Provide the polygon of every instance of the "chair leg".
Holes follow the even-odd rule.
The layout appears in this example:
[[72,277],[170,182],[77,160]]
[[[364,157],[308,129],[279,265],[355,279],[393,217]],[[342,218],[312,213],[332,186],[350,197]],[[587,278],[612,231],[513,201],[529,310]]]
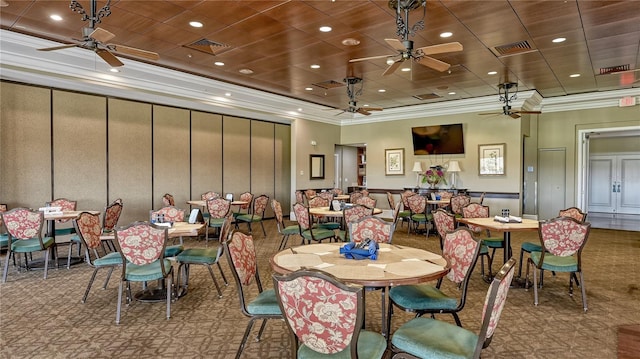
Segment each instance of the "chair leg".
[[[534,289],[534,304],[536,307],[539,303],[538,298],[538,289],[537,272],[537,268],[533,270]],[[534,264],[532,263],[531,263],[532,265]]]
[[457,325],[457,326],[462,328],[462,325],[458,315],[456,314],[458,313],[452,312],[454,313],[450,313],[452,314]]
[[97,273],[99,269],[99,267],[96,267],[93,272],[86,289],[83,297],[82,298],[81,303],[85,303],[89,293],[92,285],[95,279]]
[[51,248],[50,246],[46,251],[45,249],[45,255],[44,272],[44,277],[45,281],[47,279],[48,269],[49,256]]
[[521,278],[522,274],[522,269],[524,254],[524,249],[521,249],[519,259],[519,265],[518,274],[518,278]]
[[580,271],[580,281],[581,285],[580,285],[582,297],[583,304],[583,308],[585,312],[588,310],[587,303],[586,291],[585,286],[583,273],[584,272]]
[[218,298],[222,298],[222,293],[219,285],[215,277],[212,269],[210,265],[207,264],[206,266],[212,278],[214,284],[218,293]]
[[67,263],[66,268],[69,269],[70,269],[71,256],[72,256],[73,241],[70,241],[68,245],[69,246],[68,251]]
[[283,235],[282,239],[281,240],[280,244],[278,248],[278,252],[279,251],[283,250],[286,246],[286,244],[288,241],[288,239],[289,235]]
[[6,257],[5,258],[5,264],[3,274],[3,278],[2,282],[5,283],[6,281],[7,274],[8,270],[8,266],[11,258],[13,254],[14,261],[15,263],[15,253],[10,250],[10,249],[6,252],[8,253]]
[[260,221],[261,226],[263,231],[263,233],[265,237],[267,236],[266,232],[263,222],[264,221]]
[[168,280],[168,284],[166,288],[166,295],[167,293],[166,304],[167,305],[166,314],[167,320],[170,319],[171,313],[171,302],[173,290],[173,273],[170,274],[167,279]]
[[225,286],[228,286],[228,282],[219,262],[216,262],[217,266],[219,269],[221,276],[223,279]]
[[121,309],[122,295],[124,283],[121,279],[119,286],[118,293],[117,311],[116,314],[116,324],[119,324],[120,320]]
[[236,354],[236,359],[239,359],[246,343],[248,336],[250,333],[254,323],[255,319],[256,318],[251,318],[251,319],[247,325],[245,332],[240,345]]
[[108,273],[103,286],[103,290],[106,290],[108,283],[113,272],[115,268],[116,267],[111,267]]
[[258,334],[256,338],[256,341],[260,341],[262,335],[264,331],[267,321],[266,317],[265,319],[263,319],[262,323],[259,330]]

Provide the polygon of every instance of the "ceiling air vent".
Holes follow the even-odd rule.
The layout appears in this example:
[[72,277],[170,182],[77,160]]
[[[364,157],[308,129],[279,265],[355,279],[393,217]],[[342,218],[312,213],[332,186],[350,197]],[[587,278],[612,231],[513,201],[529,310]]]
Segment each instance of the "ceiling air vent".
[[320,87],[326,89],[331,89],[345,86],[346,85],[342,82],[338,82],[333,80],[329,80],[327,81],[320,82],[316,83],[313,83],[314,86]]
[[185,47],[213,55],[218,55],[227,50],[231,47],[228,45],[216,42],[206,39],[201,39],[189,44],[183,46]]
[[625,65],[621,65],[603,68],[600,68],[600,74],[607,74],[619,72],[624,71],[628,71],[630,70],[630,66],[631,65],[627,64]]
[[414,95],[413,97],[419,100],[431,100],[440,98],[442,97],[434,93],[426,93],[428,94]]
[[527,40],[517,42],[503,45],[496,46],[491,50],[499,57],[510,56],[520,54],[536,51],[538,50],[532,48]]

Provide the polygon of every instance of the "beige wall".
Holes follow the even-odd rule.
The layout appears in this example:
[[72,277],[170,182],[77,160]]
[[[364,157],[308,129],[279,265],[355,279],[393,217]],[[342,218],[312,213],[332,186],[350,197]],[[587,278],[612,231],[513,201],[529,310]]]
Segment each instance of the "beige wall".
[[[300,120],[296,120],[292,127],[292,132],[295,136],[292,139],[295,167],[292,167],[292,188],[296,189],[321,188],[333,188],[335,171],[334,166],[335,163],[334,158],[335,144],[340,143],[340,136],[341,130],[340,126],[333,125],[311,121]],[[309,176],[310,162],[310,154],[321,154],[325,156],[325,179],[310,180]],[[311,145],[311,140],[316,141],[316,146]]]

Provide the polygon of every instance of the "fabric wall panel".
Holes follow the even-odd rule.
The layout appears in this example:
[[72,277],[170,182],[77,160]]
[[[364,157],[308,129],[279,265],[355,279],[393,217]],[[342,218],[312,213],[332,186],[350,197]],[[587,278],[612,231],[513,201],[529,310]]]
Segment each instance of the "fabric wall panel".
[[176,208],[188,209],[186,201],[190,199],[190,131],[189,124],[190,110],[154,105],[153,110],[153,170],[154,182],[153,186],[154,198],[154,208],[159,208],[163,206],[161,199],[166,192],[174,196]]
[[21,207],[28,207],[37,208],[43,206],[45,202],[51,199],[51,126],[50,118],[51,104],[50,89],[3,82],[0,85],[0,151],[0,203],[6,203],[10,208]]
[[283,210],[283,214],[286,215],[291,211],[291,177],[290,173],[291,165],[291,153],[290,149],[291,139],[291,126],[279,124],[275,124],[274,148],[275,150],[274,156],[275,164],[274,163],[275,171],[275,197],[281,204]]
[[[251,189],[255,196],[266,194],[271,200],[275,195],[274,190],[275,186],[274,149],[274,128],[275,124],[261,121],[253,120],[251,123],[251,149],[261,149],[258,151],[251,151]],[[274,215],[270,205],[265,212],[265,217],[272,218]]]
[[53,198],[65,198],[77,201],[77,210],[102,210],[107,202],[106,164],[106,129],[107,115],[106,98],[103,97],[64,91],[52,91],[53,105],[52,109],[53,119]]
[[222,192],[222,115],[193,111],[191,115],[191,171],[192,175],[191,180],[191,199],[199,199],[201,194],[208,191]]
[[109,168],[108,180],[109,184],[109,202],[121,197],[124,202],[122,214],[119,221],[119,225],[125,225],[137,220],[148,220],[149,212],[152,208],[152,142],[151,127],[152,105],[144,103],[115,99],[109,99],[108,140]]
[[223,123],[223,191],[226,193],[234,193],[235,198],[238,198],[241,193],[248,191],[253,192],[251,188],[251,169],[250,165],[251,155],[251,143],[250,139],[251,133],[251,120],[227,116],[223,116]]

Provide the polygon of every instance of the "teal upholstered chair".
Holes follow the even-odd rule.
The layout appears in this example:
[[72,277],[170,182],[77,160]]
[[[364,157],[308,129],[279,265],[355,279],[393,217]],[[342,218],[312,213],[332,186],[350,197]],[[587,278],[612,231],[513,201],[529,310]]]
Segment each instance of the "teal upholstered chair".
[[188,289],[190,271],[191,265],[203,265],[207,268],[220,298],[222,297],[222,292],[213,272],[212,265],[217,265],[225,285],[229,285],[221,267],[219,261],[223,253],[223,243],[229,233],[232,219],[232,215],[228,212],[228,216],[224,218],[223,224],[219,232],[219,239],[217,248],[208,247],[204,248],[199,247],[187,248],[177,255],[176,259],[179,264],[178,271],[178,282],[177,286],[179,296],[186,294]]
[[235,219],[238,216],[243,214],[247,214],[253,202],[253,198],[254,198],[253,194],[249,192],[245,192],[240,195],[240,201],[244,202],[247,204],[243,204],[237,205],[237,210],[232,212]]
[[169,194],[170,193],[165,193],[162,198],[163,205],[164,207],[175,206],[175,201],[173,195]]
[[[240,358],[248,337],[256,320],[263,320],[256,339],[260,339],[268,319],[283,319],[274,289],[264,290],[260,278],[256,258],[256,254],[252,236],[244,234],[238,231],[234,231],[224,243],[224,250],[232,273],[238,289],[240,307],[243,314],[250,318],[236,355],[236,359]],[[254,282],[259,294],[251,300],[247,296],[249,292],[248,289]]]
[[122,296],[125,284],[127,288],[127,303],[131,303],[133,299],[130,287],[130,282],[147,282],[157,280],[166,293],[166,318],[170,318],[173,287],[173,273],[171,261],[165,258],[165,248],[168,237],[168,229],[145,222],[134,222],[128,226],[115,229],[115,237],[120,249],[120,253],[122,257],[122,265],[121,278],[119,287],[116,317],[116,324],[120,323]]
[[463,217],[463,213],[462,209],[467,205],[471,203],[471,197],[467,195],[459,194],[452,197],[451,196],[450,203],[451,211],[455,216],[457,218],[461,218]]
[[350,224],[373,214],[373,209],[362,205],[352,205],[343,209],[343,214],[342,218],[345,229],[337,231],[337,237],[340,241],[345,242],[350,241],[349,234],[349,226]]
[[512,257],[500,270],[493,279],[488,290],[482,315],[482,320],[479,334],[449,323],[429,318],[420,317],[413,319],[399,327],[391,339],[392,349],[396,354],[393,359],[408,358],[480,358],[482,349],[488,347],[491,342],[505,304],[508,292],[515,269],[515,261]]
[[[15,208],[6,212],[0,212],[0,216],[7,229],[8,237],[7,241],[8,245],[7,253],[5,260],[2,282],[6,282],[9,263],[12,257],[15,261],[16,255],[44,251],[44,279],[47,279],[49,256],[54,245],[54,237],[42,237],[42,230],[44,222],[44,216],[42,212],[36,211],[26,208]],[[28,267],[28,263],[24,265]]]
[[[536,266],[533,270],[534,304],[538,306],[538,289],[537,270],[546,270],[550,271],[570,273],[569,282],[569,295],[573,296],[573,279],[576,278],[576,282],[580,286],[582,293],[583,310],[587,311],[587,303],[585,286],[582,268],[582,261],[581,257],[583,249],[587,241],[590,230],[590,223],[582,223],[571,217],[557,217],[547,221],[541,221],[538,227],[538,231],[542,250],[539,252],[535,251],[531,253],[528,262],[526,277],[526,283],[528,284],[529,267]],[[581,280],[578,282],[575,274],[579,274]]]
[[309,208],[300,203],[295,203],[293,209],[298,223],[300,236],[309,243],[313,242],[321,242],[326,239],[330,240],[335,238],[335,232],[329,229],[313,226],[312,216],[310,215]]
[[[207,201],[211,199],[217,198],[221,197],[220,194],[214,191],[208,191],[201,194],[201,200],[206,202]],[[208,219],[209,215],[208,211],[207,213],[203,213],[203,217],[205,221]]]
[[[8,248],[9,238],[3,223],[1,215],[0,216],[0,250],[2,250]],[[3,213],[7,211],[8,207],[6,204],[0,204],[0,213]]]
[[[427,285],[408,285],[391,287],[389,295],[392,304],[409,312],[415,312],[418,318],[424,314],[447,313],[452,314],[458,326],[462,326],[457,313],[463,309],[465,305],[468,284],[477,260],[481,246],[480,242],[474,239],[471,231],[466,228],[460,228],[445,234],[443,257],[449,262],[450,270],[446,277],[457,287],[460,293],[458,298],[449,295],[441,289],[442,279],[439,279],[435,286]],[[391,312],[391,306],[390,304],[388,319],[390,328]]]
[[416,195],[407,197],[407,201],[411,212],[410,221],[416,234],[422,224],[426,233],[427,238],[429,234],[429,224],[432,220],[432,214],[427,212],[427,200],[425,196],[419,195]]
[[299,234],[299,227],[297,224],[287,225],[285,224],[284,219],[282,208],[280,202],[272,198],[271,205],[275,215],[278,232],[282,237],[278,250],[282,250],[286,247],[288,240],[291,235],[295,235]]
[[397,202],[400,206],[396,209],[397,205],[392,193],[388,192],[387,193],[387,197],[388,203],[391,209],[394,210],[394,221],[396,225],[396,229],[399,221],[403,221],[408,220],[408,219],[410,215],[410,211],[408,210],[400,210],[403,205],[402,202],[402,194],[401,196],[401,201]]
[[231,206],[231,201],[220,197],[216,197],[206,200],[207,212],[207,224],[205,232],[205,243],[209,244],[208,243],[209,237],[209,232],[211,228],[219,231],[219,230],[225,222],[226,218],[230,212]]
[[[364,358],[369,359],[382,358],[386,350],[386,339],[378,333],[362,330],[365,310],[363,287],[348,285],[327,273],[315,270],[300,270],[284,276],[273,275],[273,279],[277,298],[286,323],[294,336],[294,352],[291,357],[302,359],[317,358]],[[327,312],[316,308],[330,308]]]
[[[492,273],[492,266],[496,250],[499,249],[508,250],[509,257],[511,254],[511,248],[505,249],[505,242],[503,236],[491,236],[491,232],[487,229],[472,224],[468,224],[467,227],[473,231],[476,235],[488,249],[491,249],[491,253],[488,257],[488,276],[487,281],[491,281]],[[488,206],[484,206],[478,203],[471,203],[463,207],[463,217],[468,218],[488,218],[490,215],[490,210]]]
[[85,260],[90,267],[94,268],[81,302],[85,303],[91,288],[99,269],[104,268],[110,269],[109,270],[103,286],[104,290],[107,286],[114,269],[122,265],[122,255],[116,251],[109,252],[101,256],[98,250],[102,242],[101,237],[103,230],[100,224],[99,214],[93,214],[89,212],[81,212],[73,221],[76,232],[85,250]]
[[[61,219],[55,221],[56,225],[53,233],[48,233],[47,236],[60,237],[58,236],[70,235],[68,244],[68,248],[67,269],[69,269],[72,255],[72,249],[75,244],[78,248],[78,254],[80,254],[81,248],[80,249],[81,242],[77,235],[75,235],[75,229],[71,223],[64,227],[60,228],[61,225],[69,222],[69,219]],[[59,198],[50,202],[46,202],[46,207],[60,207],[62,211],[75,211],[77,206],[77,202],[69,200],[65,198]],[[56,250],[55,245],[53,250]]]
[[[162,216],[164,222],[183,222],[185,219],[185,211],[177,208],[173,206],[166,206],[158,210],[151,210],[150,213],[151,222],[154,223],[154,218],[158,218],[158,216]],[[183,238],[179,236],[180,244],[171,245],[165,246],[165,257],[174,257],[184,250]]]
[[399,215],[403,222],[408,222],[408,231],[406,232],[410,233],[411,227],[411,212],[410,207],[408,202],[408,198],[418,194],[410,190],[406,190],[401,193],[400,197],[402,204],[402,210]]
[[245,214],[241,214],[236,217],[236,229],[238,223],[242,222],[248,224],[249,233],[252,233],[252,223],[260,223],[261,227],[262,227],[264,236],[266,237],[266,232],[263,221],[264,217],[265,211],[268,205],[269,197],[263,194],[255,198],[253,202],[253,206],[250,213]]
[[[119,220],[123,208],[123,204],[122,200],[118,198],[106,207],[105,210],[102,221],[102,233],[105,235],[113,234],[113,232]],[[116,248],[113,242],[113,237],[109,236],[102,237],[102,245],[106,252],[105,244],[109,249],[109,250],[115,252]]]

